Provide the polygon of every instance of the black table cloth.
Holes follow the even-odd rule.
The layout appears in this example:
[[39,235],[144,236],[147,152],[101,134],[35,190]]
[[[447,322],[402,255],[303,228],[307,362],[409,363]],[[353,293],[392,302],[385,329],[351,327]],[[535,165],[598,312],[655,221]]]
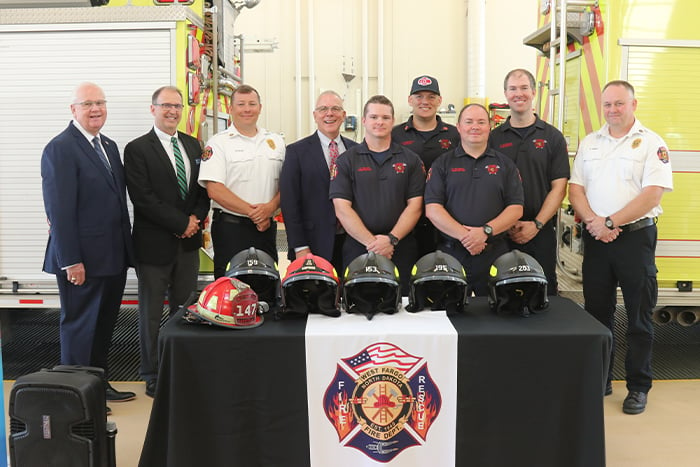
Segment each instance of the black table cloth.
[[[473,298],[463,314],[449,317],[458,334],[458,361],[456,457],[458,466],[503,467],[521,466],[586,467],[605,466],[603,393],[607,371],[606,357],[612,341],[611,333],[580,307],[567,299],[552,297],[549,312],[527,318],[497,316],[490,312],[484,298]],[[139,466],[144,467],[309,466],[309,453],[304,334],[305,319],[275,321],[268,318],[262,326],[246,331],[183,323],[179,313],[161,330],[159,344],[161,355],[158,385]]]

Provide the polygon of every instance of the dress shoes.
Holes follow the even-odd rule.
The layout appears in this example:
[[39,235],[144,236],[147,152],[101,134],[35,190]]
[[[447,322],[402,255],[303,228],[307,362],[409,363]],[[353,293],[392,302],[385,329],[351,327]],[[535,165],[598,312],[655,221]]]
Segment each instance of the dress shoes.
[[157,381],[154,377],[146,382],[146,387],[145,394],[150,397],[153,398],[155,395],[156,385]]
[[610,381],[608,381],[606,385],[604,395],[606,396],[611,395],[613,391],[612,382]]
[[623,412],[627,414],[639,414],[644,412],[646,406],[647,400],[647,394],[643,392],[637,391],[630,391],[625,399],[623,403]]
[[108,382],[106,390],[106,400],[109,402],[123,402],[130,401],[136,398],[135,393],[129,391],[125,391],[121,392],[114,389]]

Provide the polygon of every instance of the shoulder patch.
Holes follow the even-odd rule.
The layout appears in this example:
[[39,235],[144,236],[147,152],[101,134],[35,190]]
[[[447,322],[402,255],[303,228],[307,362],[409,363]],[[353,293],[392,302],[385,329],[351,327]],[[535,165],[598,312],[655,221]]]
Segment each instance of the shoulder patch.
[[657,151],[657,155],[660,161],[665,164],[669,162],[669,156],[668,151],[666,147],[660,146]]
[[212,146],[206,146],[203,152],[201,157],[202,161],[206,161],[210,159],[213,155],[213,151],[211,147]]

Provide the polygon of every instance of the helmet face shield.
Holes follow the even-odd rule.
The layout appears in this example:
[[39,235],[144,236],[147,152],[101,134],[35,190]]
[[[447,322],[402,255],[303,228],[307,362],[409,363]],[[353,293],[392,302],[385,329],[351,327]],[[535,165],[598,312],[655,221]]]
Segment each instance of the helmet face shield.
[[190,316],[186,317],[187,321],[205,322],[230,329],[246,329],[260,326],[263,322],[262,314],[267,308],[258,301],[258,296],[248,285],[234,278],[221,277],[203,289],[196,304],[189,307],[188,312]]
[[467,285],[466,274],[459,260],[439,250],[421,257],[413,268],[410,282],[409,301],[407,311],[414,312],[426,309],[435,310],[446,310],[450,313],[462,312],[467,302]]
[[319,313],[334,317],[340,316],[339,301],[340,297],[339,282],[336,272],[332,265],[323,258],[310,254],[303,258],[296,259],[289,265],[286,276],[282,282],[283,302],[283,314],[304,315],[311,313]]
[[353,260],[346,269],[344,279],[343,298],[345,309],[348,313],[364,313],[369,320],[377,313],[396,313],[400,307],[401,298],[398,268],[387,258],[370,252],[362,255]]
[[499,314],[514,314],[526,317],[531,314],[545,311],[549,304],[547,293],[547,280],[541,265],[531,256],[518,250],[513,250],[496,259],[490,269],[489,290],[489,304],[491,309]]
[[277,264],[270,255],[261,250],[257,250],[253,247],[235,254],[229,264],[225,276],[235,278],[249,285],[256,293],[261,301],[265,301],[270,307],[274,307],[279,303],[281,294],[280,289],[280,277]]

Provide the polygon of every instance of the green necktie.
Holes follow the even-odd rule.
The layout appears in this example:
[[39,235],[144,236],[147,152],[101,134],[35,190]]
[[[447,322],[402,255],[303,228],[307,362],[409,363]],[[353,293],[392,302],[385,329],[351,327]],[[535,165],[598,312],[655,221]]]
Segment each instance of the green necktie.
[[176,137],[171,137],[176,165],[176,173],[179,191],[181,198],[185,199],[188,191],[186,173],[184,162]]

